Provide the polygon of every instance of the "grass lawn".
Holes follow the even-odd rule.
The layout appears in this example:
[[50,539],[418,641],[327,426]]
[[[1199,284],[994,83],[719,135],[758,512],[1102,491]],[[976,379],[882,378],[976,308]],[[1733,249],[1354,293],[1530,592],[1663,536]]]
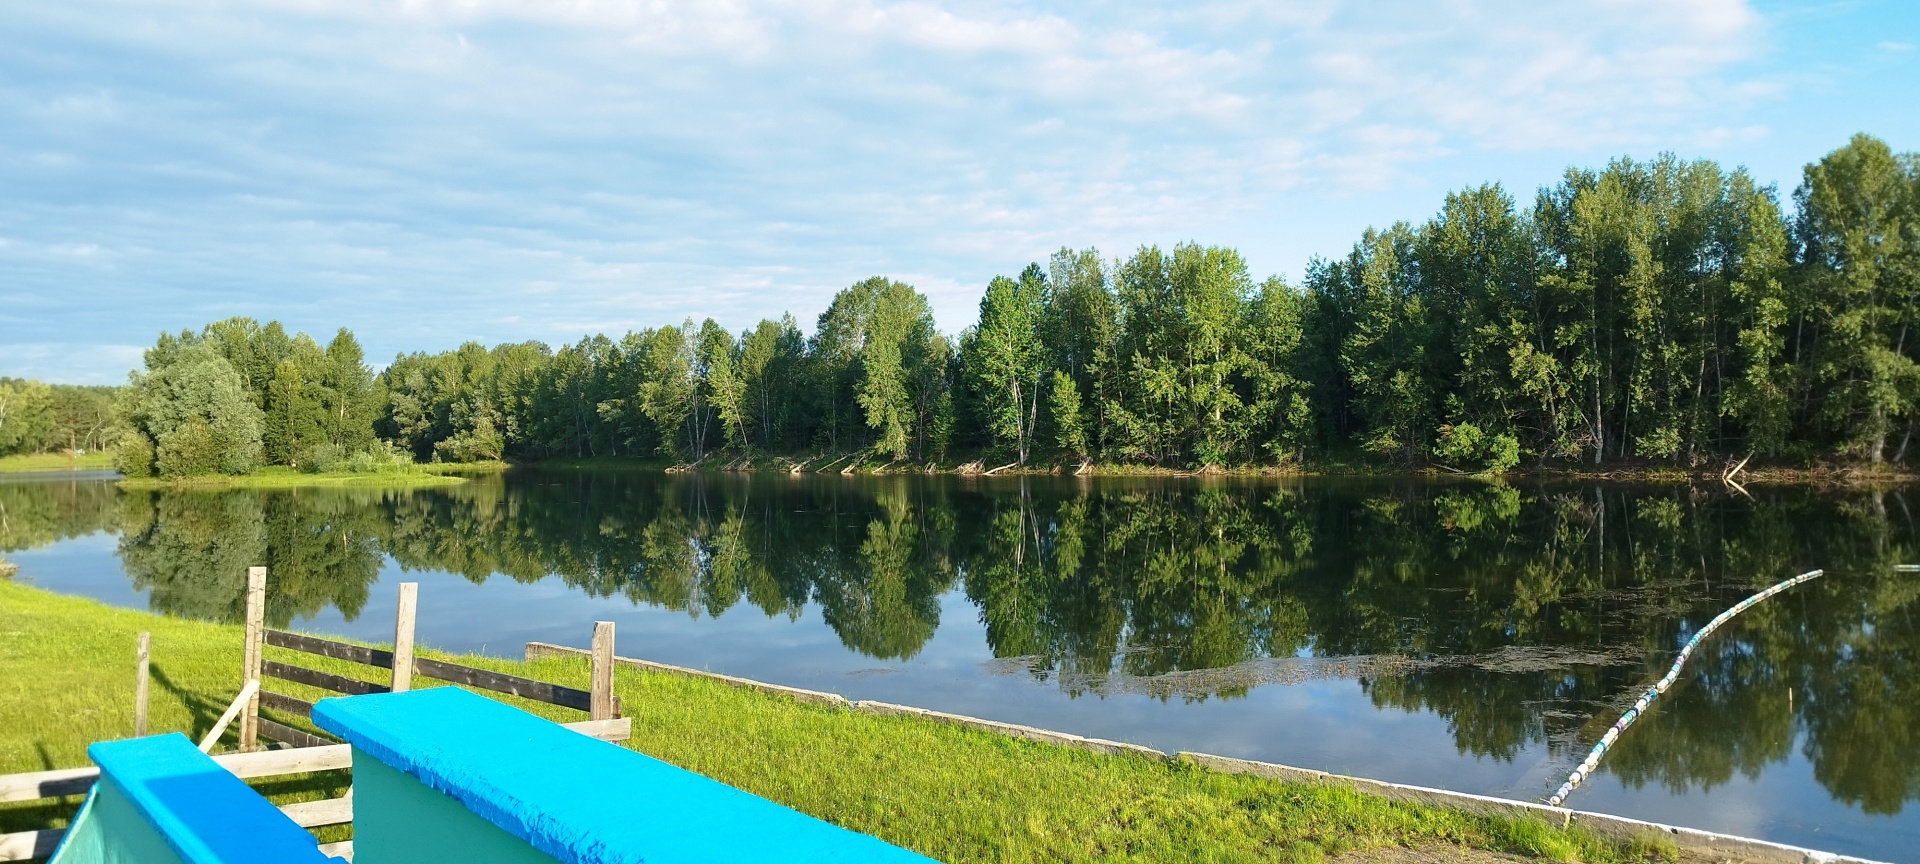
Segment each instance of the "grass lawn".
[[[1157,861],[1316,861],[1330,853],[1409,846],[1447,846],[1509,852],[1554,860],[1623,861],[1672,856],[1652,844],[1630,848],[1534,820],[1487,819],[1433,807],[1393,803],[1342,789],[1212,773],[1193,766],[1139,757],[1096,754],[911,718],[875,716],[727,687],[720,683],[619,667],[615,686],[634,725],[629,747],[830,821],[950,862]],[[0,581],[0,773],[84,765],[87,742],[130,735],[135,633],[152,632],[150,731],[204,734],[239,687],[241,628],[154,616]],[[581,687],[587,686],[588,664],[574,657],[527,662],[465,656],[463,663]],[[78,801],[74,799],[51,806],[0,805],[0,833],[59,825]],[[344,793],[338,776],[288,779],[256,787],[281,803]],[[363,675],[370,670],[268,648],[269,658],[297,656],[301,665]],[[549,706],[531,706],[545,716],[574,721],[579,713]],[[273,689],[312,698],[298,686],[274,682]],[[322,840],[342,839],[349,830],[342,825],[322,834]]]
[[100,470],[113,468],[113,453],[109,451],[93,451],[70,459],[68,455],[56,453],[28,454],[0,457],[0,473],[16,473],[73,470]]
[[448,473],[430,472],[423,466],[416,466],[411,470],[380,473],[331,472],[307,473],[284,466],[268,466],[244,475],[230,476],[221,475],[172,479],[150,478],[130,478],[119,481],[121,487],[127,489],[257,489],[331,487],[362,487],[403,488],[454,485],[466,482],[465,478]]
[[422,463],[417,466],[422,470],[431,474],[472,475],[503,473],[512,467],[510,463],[503,461],[479,461],[477,462],[444,462]]

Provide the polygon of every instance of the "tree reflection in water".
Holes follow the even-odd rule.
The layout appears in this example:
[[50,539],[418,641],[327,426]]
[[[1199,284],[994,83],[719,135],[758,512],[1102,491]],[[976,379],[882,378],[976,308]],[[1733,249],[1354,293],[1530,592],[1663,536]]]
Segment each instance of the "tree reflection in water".
[[1796,740],[1830,794],[1869,813],[1895,813],[1920,794],[1920,636],[1915,620],[1920,580],[1892,568],[1919,559],[1910,490],[1755,489],[1756,501],[1684,486],[1388,482],[881,477],[524,473],[443,490],[127,493],[67,484],[0,485],[0,550],[24,549],[99,530],[119,530],[123,566],[158,611],[229,621],[240,616],[245,566],[271,566],[269,618],[279,625],[330,606],[355,617],[388,555],[403,569],[452,571],[472,581],[557,579],[581,592],[713,617],[742,606],[792,619],[811,603],[848,649],[877,659],[912,659],[940,626],[940,596],[958,589],[978,610],[994,658],[1078,697],[1133,693],[1189,700],[1239,697],[1258,684],[1326,675],[1354,676],[1377,706],[1443,716],[1461,753],[1508,760],[1542,744],[1570,763],[1667,663],[1692,630],[1747,593],[1814,566],[1830,574],[1745,613],[1696,652],[1681,685],[1612,750],[1602,768],[1634,786],[1707,789],[1787,759]]

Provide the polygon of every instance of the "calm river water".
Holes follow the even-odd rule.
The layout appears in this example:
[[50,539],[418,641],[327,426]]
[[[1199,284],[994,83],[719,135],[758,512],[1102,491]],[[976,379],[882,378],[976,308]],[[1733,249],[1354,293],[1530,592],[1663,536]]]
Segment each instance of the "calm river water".
[[440,490],[120,493],[105,476],[0,481],[0,548],[32,585],[187,617],[237,620],[247,565],[270,566],[269,616],[275,624],[388,641],[397,582],[420,582],[420,639],[439,648],[517,656],[529,639],[585,646],[593,619],[617,621],[620,653],[786,684],[1104,737],[1520,799],[1542,799],[1700,625],[1749,593],[1816,566],[1828,574],[1748,611],[1704,643],[1673,690],[1621,740],[1570,806],[1771,839],[1889,861],[1920,862],[1920,576],[1893,569],[1920,560],[1917,492],[1754,488],[1752,500],[1705,487],[1419,481],[723,476],[518,471]]

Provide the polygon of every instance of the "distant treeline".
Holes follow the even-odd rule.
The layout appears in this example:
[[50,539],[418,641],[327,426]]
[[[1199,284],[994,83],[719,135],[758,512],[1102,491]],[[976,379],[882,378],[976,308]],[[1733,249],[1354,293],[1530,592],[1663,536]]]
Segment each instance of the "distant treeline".
[[304,333],[289,336],[277,321],[263,325],[238,317],[206,326],[201,333],[163,334],[156,346],[145,353],[145,373],[135,373],[119,399],[119,416],[127,428],[116,458],[123,472],[134,477],[244,474],[265,463],[311,468],[368,467],[388,460],[388,447],[374,437],[372,425],[381,412],[382,397],[355,337],[344,327],[323,347]]
[[1398,461],[1497,471],[1531,460],[1599,465],[1639,460],[1691,466],[1754,452],[1773,462],[1913,463],[1920,404],[1920,158],[1863,135],[1806,168],[1789,218],[1773,188],[1708,161],[1617,161],[1600,170],[1572,170],[1523,208],[1497,184],[1454,193],[1430,221],[1367,231],[1344,258],[1312,261],[1302,285],[1253,280],[1237,251],[1189,244],[1143,248],[1123,260],[1067,249],[987,286],[977,322],[953,338],[936,331],[927,299],[905,283],[874,277],[842,290],[806,335],[791,315],[734,334],[709,319],[552,348],[531,342],[401,355],[376,379],[344,329],[327,347],[241,318],[161,340],[128,392],[136,469],[182,474],[367,451],[378,437],[419,459],[457,460],[648,455],[693,462],[715,456],[845,454],[919,462],[986,455],[1011,462],[1092,460],[1176,467],[1285,463],[1358,449]]
[[102,386],[78,386],[0,377],[0,456],[68,450],[98,450],[110,445],[114,437],[114,388]]

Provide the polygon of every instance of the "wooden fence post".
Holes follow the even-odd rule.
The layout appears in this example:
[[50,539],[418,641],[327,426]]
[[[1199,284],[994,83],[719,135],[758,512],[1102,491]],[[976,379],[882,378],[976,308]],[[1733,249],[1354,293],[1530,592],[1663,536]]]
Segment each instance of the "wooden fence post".
[[150,632],[142,632],[137,635],[136,664],[137,669],[134,714],[134,737],[144,737],[147,733],[147,715],[149,680],[149,664]]
[[591,646],[590,701],[590,720],[613,720],[617,714],[613,690],[613,678],[615,647],[615,623],[610,621],[596,621]]
[[417,583],[408,582],[399,584],[392,666],[391,692],[402,692],[408,690],[414,669],[414,636],[417,601]]
[[[247,577],[242,686],[260,680],[262,664],[265,594],[267,570],[264,566],[249,567]],[[259,701],[257,692],[247,700],[240,717],[240,725],[238,735],[240,752],[248,752],[258,749],[258,719]]]

